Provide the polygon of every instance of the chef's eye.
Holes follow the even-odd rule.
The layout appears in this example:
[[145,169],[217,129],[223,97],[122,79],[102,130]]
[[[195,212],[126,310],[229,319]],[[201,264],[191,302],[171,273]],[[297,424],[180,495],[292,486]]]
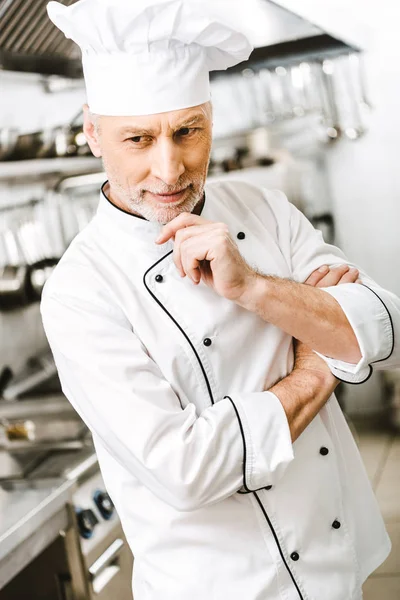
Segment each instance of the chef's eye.
[[190,137],[198,130],[195,128],[184,127],[178,130],[176,135],[179,137]]
[[138,146],[142,146],[150,142],[151,140],[150,136],[142,135],[143,136],[138,135],[137,136],[133,136],[128,139],[128,141],[134,145]]

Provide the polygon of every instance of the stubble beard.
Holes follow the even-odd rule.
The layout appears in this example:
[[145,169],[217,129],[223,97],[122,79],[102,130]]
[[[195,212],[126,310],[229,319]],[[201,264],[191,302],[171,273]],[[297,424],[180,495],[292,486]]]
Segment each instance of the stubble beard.
[[[107,174],[110,186],[117,193],[119,198],[124,204],[124,206],[127,211],[140,216],[149,221],[157,222],[163,225],[169,222],[183,212],[187,212],[191,213],[203,197],[208,164],[204,173],[190,176],[184,174],[175,186],[170,186],[163,184],[146,189],[127,187],[121,183],[117,175],[108,169],[106,164],[103,165]],[[184,199],[174,204],[167,204],[146,198],[146,191],[155,194],[170,194],[188,188],[186,193]]]

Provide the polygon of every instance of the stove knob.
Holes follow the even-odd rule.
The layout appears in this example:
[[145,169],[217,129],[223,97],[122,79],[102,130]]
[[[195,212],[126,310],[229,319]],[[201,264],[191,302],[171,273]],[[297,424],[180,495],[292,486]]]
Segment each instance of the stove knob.
[[95,527],[99,522],[93,510],[89,509],[79,509],[79,508],[75,510],[78,524],[79,532],[83,538],[88,539],[92,537],[93,533]]
[[99,510],[103,518],[107,520],[111,518],[114,512],[114,505],[108,493],[106,492],[102,492],[101,490],[97,490],[94,494],[93,498],[95,503]]

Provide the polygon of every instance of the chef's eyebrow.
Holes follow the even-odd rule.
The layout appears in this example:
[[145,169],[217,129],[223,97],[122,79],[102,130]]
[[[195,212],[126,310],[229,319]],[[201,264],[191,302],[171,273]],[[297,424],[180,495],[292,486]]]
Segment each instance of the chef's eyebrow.
[[[120,129],[119,132],[122,135],[130,135],[131,137],[150,136],[154,135],[154,131],[150,129],[145,129],[131,125]],[[199,114],[185,120],[177,124],[174,131],[178,131],[184,128],[192,127],[192,126],[200,124],[204,122],[205,118],[203,114]]]
[[203,114],[199,114],[197,115],[196,115],[191,118],[185,120],[179,124],[176,128],[176,130],[179,130],[183,128],[191,127],[191,126],[199,124],[203,122],[205,118]]

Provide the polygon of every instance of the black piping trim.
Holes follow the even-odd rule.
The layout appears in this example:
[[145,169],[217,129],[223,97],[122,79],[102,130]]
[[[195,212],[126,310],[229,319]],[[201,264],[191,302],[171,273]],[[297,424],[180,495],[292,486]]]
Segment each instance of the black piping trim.
[[381,362],[388,360],[392,355],[394,350],[395,344],[395,335],[392,317],[384,301],[380,297],[377,293],[368,286],[364,284],[360,284],[362,285],[373,293],[380,301],[383,305],[388,315],[391,327],[392,333],[392,347],[390,352],[388,356],[382,359],[380,359],[369,364],[370,370],[369,374],[363,381],[357,382],[353,382],[342,379],[334,374],[337,379],[342,382],[351,385],[360,385],[364,383],[369,380],[373,373],[373,369],[372,365]]
[[293,575],[284,555],[281,548],[280,543],[275,531],[266,511],[265,511],[264,507],[257,494],[258,493],[253,493],[267,521],[274,538],[280,554],[282,560],[288,572],[297,591],[299,595],[300,600],[304,600],[304,598]]
[[[151,270],[172,254],[173,251],[171,251],[156,262],[146,271],[143,277],[144,286],[152,297],[178,328],[184,336],[192,349],[198,361],[205,379],[207,387],[211,400],[212,404],[214,404],[213,396],[210,384],[202,362],[192,342],[184,330],[180,325],[153,293],[149,288],[146,282],[146,277]],[[272,524],[256,492],[257,491],[249,490],[248,493],[253,493],[267,521],[278,548],[278,550],[284,564],[299,595],[300,600],[305,600],[292,573],[283,553],[280,543]],[[225,398],[229,399],[233,406],[238,419],[243,442],[243,449],[244,459],[243,463],[245,468],[245,464],[247,453],[243,428],[237,408],[230,397],[226,396]],[[248,489],[245,483],[245,469],[243,475],[245,488]]]
[[392,317],[385,303],[384,302],[377,293],[368,286],[364,284],[362,284],[365,288],[369,289],[381,302],[386,310],[389,317],[392,333],[392,347],[390,352],[388,356],[387,357],[373,362],[372,364],[385,361],[389,359],[392,355],[394,350],[395,344],[395,335]]
[[212,404],[214,404],[214,400],[212,390],[208,378],[201,360],[192,342],[184,330],[180,325],[169,312],[166,308],[158,299],[152,292],[149,288],[146,282],[146,277],[153,268],[154,268],[173,253],[173,250],[168,253],[151,266],[145,273],[143,277],[143,283],[147,290],[153,298],[162,309],[170,318],[173,322],[178,328],[186,339],[193,351],[196,357],[201,369],[206,382],[207,388]]
[[369,373],[365,379],[359,382],[353,382],[342,379],[339,377],[334,373],[333,374],[335,378],[344,383],[351,385],[360,385],[364,383],[369,380],[372,375],[373,371],[373,368],[371,364],[369,366],[370,370]]
[[130,212],[126,211],[109,200],[109,199],[105,193],[104,190],[105,185],[109,182],[107,180],[102,184],[101,188],[101,192],[103,196],[112,207],[118,210],[124,214],[134,218],[142,220],[147,220],[142,217],[142,216],[134,214]]
[[252,493],[262,490],[266,486],[253,490],[252,490],[247,486],[246,479],[246,473],[247,451],[246,444],[243,426],[240,417],[239,413],[236,406],[231,397],[225,395],[224,399],[229,399],[233,406],[238,420],[242,438],[243,444],[243,480],[244,484],[243,486],[247,492],[238,492],[243,494]]
[[245,474],[247,454],[246,443],[243,426],[240,417],[239,413],[231,397],[225,395],[224,399],[229,399],[233,406],[239,423],[243,444],[243,476],[244,486],[247,491],[238,493],[253,493],[266,519],[279,551],[282,560],[289,574],[301,600],[305,600],[292,573],[284,555],[278,538],[271,522],[265,509],[256,492],[257,492],[265,488],[265,486],[256,490],[251,490],[247,487]]

